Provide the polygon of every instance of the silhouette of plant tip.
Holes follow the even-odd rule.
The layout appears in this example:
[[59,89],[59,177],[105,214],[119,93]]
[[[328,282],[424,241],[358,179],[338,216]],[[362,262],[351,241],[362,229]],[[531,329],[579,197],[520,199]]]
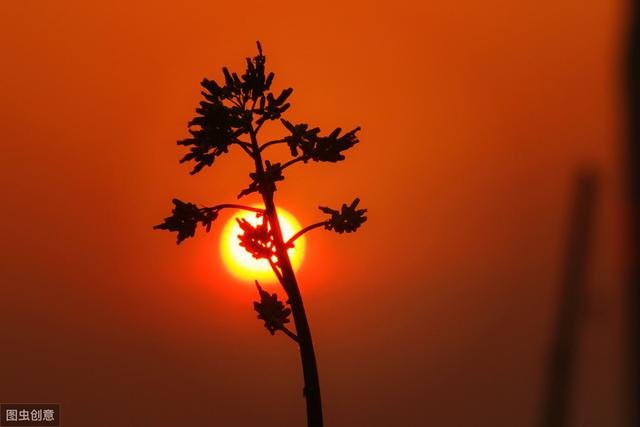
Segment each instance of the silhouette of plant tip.
[[[333,163],[345,160],[346,152],[360,142],[358,136],[360,126],[345,132],[339,126],[328,133],[304,123],[292,123],[283,116],[291,106],[289,101],[294,89],[272,90],[275,74],[266,69],[266,61],[261,42],[256,40],[257,55],[245,57],[244,72],[235,72],[223,66],[218,81],[204,77],[201,81],[201,96],[193,118],[187,123],[188,137],[176,142],[187,150],[179,161],[190,165],[190,174],[194,175],[213,165],[218,158],[233,151],[241,151],[251,159],[252,169],[249,173],[250,183],[238,193],[237,198],[255,194],[262,198],[263,208],[228,203],[207,207],[173,198],[171,215],[152,228],[176,233],[177,244],[195,235],[199,225],[209,232],[221,209],[227,208],[242,209],[256,213],[256,225],[244,218],[236,219],[241,231],[238,236],[239,244],[256,259],[266,259],[287,297],[284,304],[275,293],[269,293],[255,280],[260,300],[252,303],[257,316],[272,335],[279,330],[299,344],[305,386],[308,426],[323,427],[319,382],[311,335],[298,284],[288,251],[297,239],[309,231],[323,227],[338,233],[353,233],[367,220],[366,209],[358,209],[359,199],[338,209],[319,207],[329,218],[302,228],[287,240],[283,237],[274,196],[287,168],[312,161]],[[288,149],[287,158],[271,162],[264,149],[284,143]],[[276,139],[264,141],[260,133],[262,126],[277,122],[282,135]],[[286,327],[291,314],[295,320],[295,333]]]
[[270,91],[274,77],[274,73],[265,74],[266,59],[262,52],[262,45],[257,41],[258,55],[252,58],[246,58],[246,70],[241,76],[225,67],[222,68],[224,83],[220,84],[215,81],[204,78],[201,83],[204,89],[201,93],[203,99],[196,110],[197,115],[188,124],[191,137],[178,141],[178,144],[189,148],[189,152],[182,157],[181,163],[194,161],[195,165],[191,171],[192,175],[198,173],[206,166],[212,166],[216,158],[229,152],[230,145],[239,145],[250,154],[250,144],[240,138],[245,135],[249,135],[255,131],[254,125],[261,126],[264,122],[277,119],[291,106],[286,101],[292,92],[292,88],[284,89],[277,95]]

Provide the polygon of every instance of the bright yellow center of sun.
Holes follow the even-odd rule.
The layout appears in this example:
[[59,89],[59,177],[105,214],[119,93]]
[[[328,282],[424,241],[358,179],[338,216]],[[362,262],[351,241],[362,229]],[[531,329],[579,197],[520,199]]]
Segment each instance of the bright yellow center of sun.
[[[264,259],[256,259],[240,245],[239,235],[244,234],[235,218],[245,219],[254,226],[262,223],[262,218],[257,218],[255,213],[242,211],[232,217],[226,224],[222,232],[221,245],[221,252],[223,261],[230,273],[239,279],[244,280],[253,285],[253,279],[262,282],[273,282],[277,280],[268,261]],[[278,216],[281,229],[285,242],[301,228],[297,220],[288,212],[282,209],[278,209]],[[294,270],[300,266],[304,257],[305,246],[306,242],[304,236],[295,240],[295,247],[287,250]]]

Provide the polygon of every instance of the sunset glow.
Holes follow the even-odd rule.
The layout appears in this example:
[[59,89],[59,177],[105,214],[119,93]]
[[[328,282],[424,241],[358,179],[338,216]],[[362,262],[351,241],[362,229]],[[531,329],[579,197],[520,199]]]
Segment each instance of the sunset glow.
[[[253,225],[259,224],[262,220],[256,217],[256,214],[249,212],[239,212],[229,219],[222,232],[220,248],[222,259],[228,271],[237,278],[243,280],[252,285],[254,280],[267,283],[276,281],[275,276],[267,260],[263,259],[257,260],[240,245],[238,237],[242,231],[235,218],[244,218]],[[278,209],[278,215],[284,239],[289,239],[302,227],[292,214],[282,209]],[[288,251],[294,270],[297,270],[303,261],[306,242],[304,236],[297,239],[294,247]]]

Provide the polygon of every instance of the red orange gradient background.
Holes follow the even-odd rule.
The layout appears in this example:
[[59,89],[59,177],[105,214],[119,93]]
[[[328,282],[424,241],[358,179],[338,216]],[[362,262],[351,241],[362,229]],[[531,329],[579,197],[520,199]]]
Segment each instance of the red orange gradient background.
[[177,146],[197,105],[202,77],[219,78],[222,65],[239,70],[260,39],[279,88],[294,87],[289,119],[330,128],[362,126],[361,142],[343,163],[292,168],[277,192],[277,201],[306,225],[323,217],[317,205],[336,206],[359,195],[370,219],[355,235],[339,236],[318,229],[308,236],[305,261],[298,274],[316,342],[327,426],[534,426],[537,414],[561,273],[570,195],[576,170],[587,164],[599,168],[601,189],[595,249],[590,266],[588,317],[582,333],[573,416],[576,425],[620,426],[624,419],[622,337],[620,182],[622,123],[618,64],[624,33],[627,2],[609,0],[321,2],[218,2],[212,1],[150,2],[33,0],[0,4],[0,167],[3,193],[0,226],[0,402],[60,402],[65,426],[303,426],[302,380],[297,351],[284,335],[269,336],[251,310],[256,291],[239,283],[223,268],[218,251],[224,215],[210,233],[175,246],[174,236],[151,229],[169,213],[173,196],[206,205],[232,201],[246,182],[250,162],[235,151],[195,177],[177,162],[183,151]]

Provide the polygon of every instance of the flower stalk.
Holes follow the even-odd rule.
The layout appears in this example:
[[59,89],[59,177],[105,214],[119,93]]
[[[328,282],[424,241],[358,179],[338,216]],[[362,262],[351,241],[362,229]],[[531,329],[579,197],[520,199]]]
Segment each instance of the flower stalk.
[[[209,232],[220,210],[230,208],[255,212],[264,219],[262,224],[254,226],[245,220],[238,220],[243,232],[239,237],[240,243],[254,258],[267,260],[288,298],[286,304],[278,300],[278,296],[264,291],[256,281],[260,299],[253,307],[271,335],[280,330],[298,344],[303,372],[308,427],[323,427],[323,419],[319,376],[311,332],[300,289],[287,251],[301,235],[320,227],[339,233],[356,231],[366,220],[366,209],[356,209],[360,199],[356,199],[349,205],[343,204],[340,211],[321,206],[320,211],[330,215],[329,219],[304,227],[288,240],[284,240],[275,202],[276,183],[285,179],[281,171],[296,164],[312,162],[337,162],[345,159],[344,152],[358,143],[358,127],[341,135],[340,127],[323,137],[319,128],[311,128],[306,124],[292,124],[280,116],[291,106],[287,101],[292,92],[291,88],[285,89],[277,96],[270,89],[275,73],[265,74],[265,59],[258,41],[258,55],[247,59],[247,69],[241,77],[223,67],[224,85],[205,78],[202,82],[204,100],[196,110],[197,116],[188,123],[191,137],[177,142],[190,150],[179,162],[195,162],[191,175],[198,173],[205,167],[211,166],[217,158],[229,152],[230,145],[238,145],[253,160],[254,169],[249,175],[251,183],[239,193],[238,199],[257,192],[265,208],[257,208],[233,203],[202,207],[175,199],[172,215],[153,228],[177,232],[177,243],[194,236],[199,225]],[[284,137],[260,144],[257,135],[267,122],[281,123],[287,133]],[[289,148],[292,157],[281,164],[264,158],[268,147],[285,143]],[[288,329],[289,315],[292,315],[295,332]]]

